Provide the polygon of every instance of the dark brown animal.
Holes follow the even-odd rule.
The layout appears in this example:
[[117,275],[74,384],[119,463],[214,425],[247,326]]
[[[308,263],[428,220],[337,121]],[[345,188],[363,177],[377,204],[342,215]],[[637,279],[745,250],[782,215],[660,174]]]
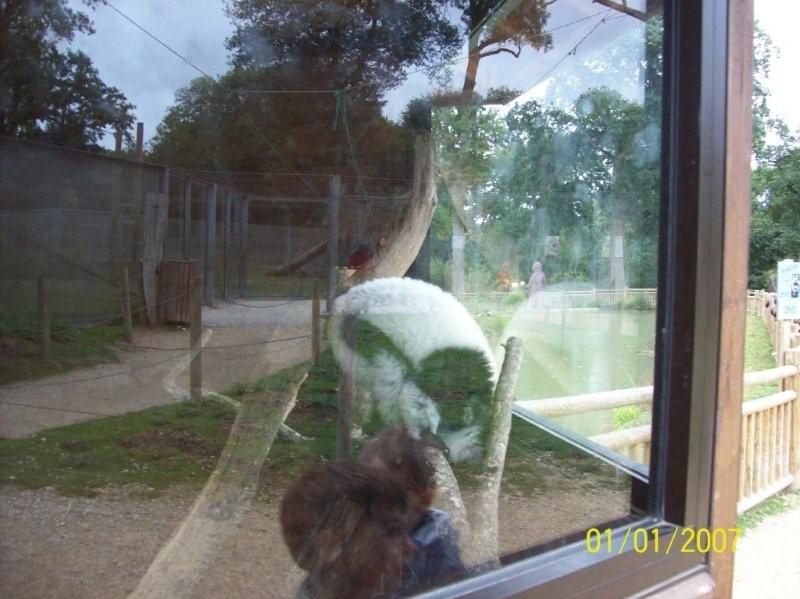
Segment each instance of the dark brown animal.
[[436,488],[433,465],[425,453],[433,448],[442,448],[433,441],[418,439],[411,436],[405,427],[389,427],[366,443],[358,459],[362,463],[383,470],[386,474],[394,478],[407,494],[409,504],[407,528],[412,529],[419,521],[423,514],[431,505]]
[[404,428],[394,428],[385,431],[367,443],[358,462],[343,460],[316,465],[303,474],[289,489],[282,502],[281,511],[282,531],[291,555],[298,565],[309,573],[300,593],[319,599],[338,597],[368,598],[393,595],[401,586],[407,573],[408,562],[415,549],[409,533],[430,505],[434,490],[433,473],[424,455],[427,444],[410,437]]
[[409,504],[407,494],[397,482],[380,469],[347,461],[338,461],[312,467],[292,485],[283,500],[281,508],[282,531],[292,557],[309,574],[301,589],[306,595],[319,599],[342,597],[364,598],[391,595],[401,586],[408,560],[414,548],[405,525],[408,520]]

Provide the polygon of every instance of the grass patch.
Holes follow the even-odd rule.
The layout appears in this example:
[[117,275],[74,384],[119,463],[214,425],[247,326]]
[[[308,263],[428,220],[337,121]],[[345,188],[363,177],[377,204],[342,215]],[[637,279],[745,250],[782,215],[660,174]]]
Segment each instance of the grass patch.
[[0,338],[4,344],[0,351],[0,385],[17,381],[38,378],[103,363],[118,361],[112,345],[123,335],[121,326],[102,326],[80,329],[58,323],[51,324],[51,357],[47,361],[39,356],[39,347],[37,343],[38,327],[34,321],[16,319],[0,319]]
[[512,318],[511,314],[485,313],[473,316],[489,342],[490,347],[494,347],[500,342],[502,335]]
[[[766,326],[758,315],[748,313],[746,321],[745,342],[745,352],[744,371],[749,372],[764,370],[777,367],[777,363],[773,355],[773,348],[769,338]],[[778,382],[754,386],[744,387],[744,401],[761,397],[778,392]]]
[[[336,407],[339,370],[331,351],[327,350],[321,354],[320,364],[312,368],[298,395],[296,406],[285,424],[313,440],[299,443],[281,439],[276,440],[265,463],[261,479],[261,496],[270,499],[280,496],[287,485],[306,468],[320,461],[336,458]],[[554,477],[565,490],[580,488],[619,488],[625,480],[617,478],[612,468],[557,438],[515,417],[512,426],[503,481],[503,492],[528,496],[553,490]],[[478,471],[474,464],[462,463],[453,468],[463,491],[475,487]],[[366,414],[361,411],[363,432],[367,436],[376,433],[383,425],[374,413]],[[362,443],[354,441],[354,452],[358,453]]]
[[737,521],[737,525],[746,531],[754,528],[769,516],[777,515],[800,507],[800,491],[794,491],[781,493],[754,507],[738,517]]
[[28,488],[52,487],[64,494],[93,495],[98,488],[108,485],[139,484],[156,491],[175,485],[201,486],[212,470],[228,436],[235,414],[233,409],[217,402],[204,400],[197,402],[184,402],[52,429],[21,439],[0,439],[0,484],[13,484]]
[[[51,487],[64,494],[92,495],[104,486],[140,485],[153,494],[174,486],[197,488],[202,486],[215,465],[229,434],[235,415],[234,409],[220,402],[204,400],[197,402],[185,402],[57,428],[22,439],[0,439],[0,484],[10,484],[32,489]],[[312,368],[298,395],[297,405],[286,421],[291,428],[312,439],[301,443],[277,438],[263,466],[259,492],[261,499],[271,500],[280,497],[288,484],[310,465],[334,458],[336,451],[336,408],[339,370],[331,351],[322,353],[320,363]],[[558,489],[616,488],[622,484],[610,467],[531,425],[514,418],[503,481],[503,492],[529,496]],[[283,391],[297,372],[308,368],[305,363],[246,385],[238,385],[228,391],[231,396],[242,399],[246,394]],[[476,481],[477,468],[471,464],[459,464],[454,469],[463,490],[470,490]],[[382,425],[376,417],[361,412],[359,417],[366,435],[374,434]],[[361,442],[355,441],[354,452],[360,451]]]
[[[247,294],[251,297],[268,298],[273,297],[304,298],[313,297],[313,277],[301,275],[272,276],[266,275],[263,268],[252,268],[248,271]],[[324,279],[320,284],[320,290],[324,295]]]

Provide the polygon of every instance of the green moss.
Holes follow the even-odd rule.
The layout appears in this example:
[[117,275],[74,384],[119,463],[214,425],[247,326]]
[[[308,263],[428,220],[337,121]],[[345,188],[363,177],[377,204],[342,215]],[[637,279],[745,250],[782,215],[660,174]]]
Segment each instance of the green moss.
[[228,435],[234,416],[233,409],[216,402],[204,400],[159,407],[52,429],[21,439],[0,439],[0,484],[13,484],[28,488],[52,487],[65,494],[92,495],[97,488],[107,485],[140,484],[158,491],[174,485],[200,486],[214,466]]

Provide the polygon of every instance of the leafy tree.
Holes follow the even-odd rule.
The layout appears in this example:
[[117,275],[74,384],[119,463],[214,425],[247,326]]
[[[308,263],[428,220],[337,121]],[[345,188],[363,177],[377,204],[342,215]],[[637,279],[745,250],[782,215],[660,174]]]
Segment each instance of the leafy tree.
[[[411,67],[433,70],[454,56],[460,46],[457,29],[447,18],[445,3],[430,0],[376,2],[369,0],[320,2],[275,0],[233,0],[227,8],[236,30],[227,43],[233,66],[215,86],[196,82],[178,94],[153,143],[153,154],[169,163],[200,168],[285,172],[289,171],[407,178],[411,148],[408,135],[382,115],[384,94],[404,80]],[[196,144],[202,131],[207,138]],[[295,180],[293,189],[304,186]],[[326,185],[320,178],[314,184]]]
[[753,172],[751,202],[752,209],[750,247],[749,284],[751,288],[769,288],[778,261],[787,258],[800,259],[800,149],[797,138],[790,133],[785,123],[771,114],[768,104],[769,91],[767,83],[772,59],[775,53],[771,40],[760,27],[756,26],[754,40],[753,91],[753,155],[756,166]]
[[228,7],[228,13],[236,28],[227,45],[232,52],[234,65],[258,70],[281,65],[291,65],[286,74],[295,82],[295,89],[321,89],[330,90],[358,86],[362,88],[357,94],[372,95],[393,88],[405,78],[405,69],[412,66],[433,68],[453,57],[460,44],[457,31],[447,17],[445,4],[434,0],[383,1],[363,0],[320,2],[313,0],[233,0]]
[[[133,123],[132,106],[118,89],[105,85],[88,57],[84,53],[61,49],[79,33],[92,33],[92,25],[87,15],[70,7],[66,0],[10,0],[0,3],[0,130],[3,134],[42,140],[84,149],[98,149],[97,143],[107,128],[120,129],[125,135]],[[87,7],[95,4],[97,0],[85,0]]]
[[526,2],[501,2],[497,0],[452,0],[453,6],[461,12],[461,20],[464,35],[469,41],[468,59],[463,86],[463,95],[465,100],[469,100],[474,92],[480,62],[485,58],[503,53],[519,57],[523,47],[527,45],[536,49],[549,49],[552,43],[552,37],[543,30],[548,18],[547,7],[556,0],[533,0]]

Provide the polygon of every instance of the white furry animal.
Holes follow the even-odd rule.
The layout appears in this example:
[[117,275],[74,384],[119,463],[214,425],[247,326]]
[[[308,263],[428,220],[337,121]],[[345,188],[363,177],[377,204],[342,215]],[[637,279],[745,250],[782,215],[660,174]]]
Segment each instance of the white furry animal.
[[[403,423],[416,435],[428,430],[437,436],[448,446],[450,459],[455,462],[480,457],[487,429],[493,391],[497,380],[497,371],[490,347],[480,328],[467,311],[453,296],[428,283],[406,278],[385,278],[361,284],[336,300],[328,333],[334,354],[341,365],[343,361],[353,364],[355,382],[371,399],[385,423]],[[349,340],[345,334],[346,326],[352,329]]]

